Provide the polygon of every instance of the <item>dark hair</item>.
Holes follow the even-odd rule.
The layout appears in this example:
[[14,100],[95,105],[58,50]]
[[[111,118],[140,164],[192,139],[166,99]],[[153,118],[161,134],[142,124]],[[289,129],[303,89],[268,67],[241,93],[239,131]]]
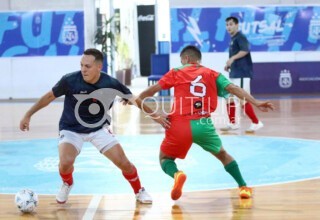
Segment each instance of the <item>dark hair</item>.
[[195,60],[201,60],[202,56],[201,51],[195,46],[191,45],[184,47],[180,54],[180,57],[184,55],[187,55]]
[[94,48],[91,48],[87,49],[82,53],[86,55],[91,55],[95,57],[95,61],[98,61],[103,63],[103,57],[104,57],[102,52]]
[[233,16],[229,16],[231,17],[227,17],[225,21],[227,22],[231,20],[236,24],[240,23],[239,22],[238,18],[237,18]]

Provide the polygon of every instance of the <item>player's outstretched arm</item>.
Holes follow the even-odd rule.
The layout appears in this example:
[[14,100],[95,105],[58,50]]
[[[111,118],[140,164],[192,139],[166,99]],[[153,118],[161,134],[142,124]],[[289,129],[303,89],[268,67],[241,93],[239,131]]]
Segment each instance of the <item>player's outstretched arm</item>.
[[129,101],[132,104],[138,107],[139,108],[150,118],[161,125],[162,127],[166,129],[170,128],[170,123],[168,120],[166,115],[158,113],[157,111],[153,110],[142,100],[138,97],[133,96]]
[[43,96],[27,111],[22,119],[21,118],[20,125],[20,129],[23,131],[28,131],[29,129],[30,120],[32,115],[41,109],[45,107],[49,104],[56,98],[54,95],[52,91],[50,91]]
[[156,84],[149,87],[141,93],[140,94],[138,97],[133,96],[130,100],[129,103],[130,103],[137,106],[139,108],[149,117],[166,129],[167,129],[170,127],[170,123],[168,120],[166,115],[162,114],[159,113],[153,110],[146,104],[145,103],[145,99],[149,97],[152,97],[154,94],[162,89],[160,85],[158,84]]
[[244,90],[241,88],[233,84],[229,84],[225,89],[226,90],[230,93],[233,94],[238,97],[238,98],[246,101],[249,102],[260,109],[262,111],[267,112],[270,108],[270,110],[274,110],[274,104],[269,101],[261,101],[257,100]]
[[160,84],[156,83],[158,84],[153,85],[149,87],[141,93],[140,93],[139,97],[142,101],[143,100],[146,98],[154,96],[155,94],[161,90],[162,90],[162,86],[161,88]]

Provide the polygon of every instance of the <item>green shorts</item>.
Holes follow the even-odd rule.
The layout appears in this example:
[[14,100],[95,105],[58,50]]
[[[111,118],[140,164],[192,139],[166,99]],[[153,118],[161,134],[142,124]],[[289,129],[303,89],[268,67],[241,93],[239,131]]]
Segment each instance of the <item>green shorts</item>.
[[216,130],[211,119],[212,118],[202,118],[198,120],[191,120],[192,136],[194,144],[195,143],[202,147],[205,150],[214,153],[216,153],[221,152],[220,151],[222,144],[221,140],[219,136],[216,132]]
[[179,119],[171,121],[171,127],[166,130],[166,135],[161,145],[161,150],[164,154],[173,158],[179,158],[183,159],[187,154],[192,144],[195,143],[201,146],[205,150],[214,154],[219,153],[222,145],[221,140],[215,129],[211,118],[200,118],[202,119],[193,120]]

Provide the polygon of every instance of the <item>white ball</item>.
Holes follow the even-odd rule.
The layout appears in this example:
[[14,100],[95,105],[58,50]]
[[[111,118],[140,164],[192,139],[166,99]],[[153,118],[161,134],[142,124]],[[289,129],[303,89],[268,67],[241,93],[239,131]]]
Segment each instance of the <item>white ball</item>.
[[24,213],[29,213],[34,211],[38,204],[38,197],[36,193],[29,189],[23,189],[16,193],[15,198],[15,203],[19,210]]

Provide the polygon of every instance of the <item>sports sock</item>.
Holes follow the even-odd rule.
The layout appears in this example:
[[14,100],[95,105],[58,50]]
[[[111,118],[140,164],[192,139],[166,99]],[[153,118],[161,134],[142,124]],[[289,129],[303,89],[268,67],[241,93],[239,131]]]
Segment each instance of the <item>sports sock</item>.
[[244,106],[243,104],[243,108],[246,114],[251,120],[253,123],[258,124],[259,121],[257,117],[251,104],[247,102],[246,102]]
[[242,176],[237,163],[234,159],[233,161],[228,164],[225,166],[225,170],[235,179],[239,186],[239,187],[244,186],[246,186],[246,184]]
[[162,169],[165,173],[173,178],[174,178],[174,174],[177,172],[178,172],[177,166],[175,162],[174,161],[174,160],[167,159],[165,160],[161,163],[161,167]]
[[73,171],[75,169],[72,169],[72,171],[70,173],[64,174],[60,172],[62,171],[59,171],[61,177],[63,182],[67,183],[69,186],[73,184]]
[[125,178],[129,182],[131,186],[134,191],[135,194],[137,194],[141,188],[141,185],[139,177],[137,171],[136,167],[133,165],[132,165],[134,170],[133,173],[129,174],[126,174],[122,172],[122,173]]
[[234,125],[235,121],[235,113],[236,109],[235,104],[234,102],[229,103],[231,104],[227,104],[227,107],[228,115],[230,123],[233,123]]

